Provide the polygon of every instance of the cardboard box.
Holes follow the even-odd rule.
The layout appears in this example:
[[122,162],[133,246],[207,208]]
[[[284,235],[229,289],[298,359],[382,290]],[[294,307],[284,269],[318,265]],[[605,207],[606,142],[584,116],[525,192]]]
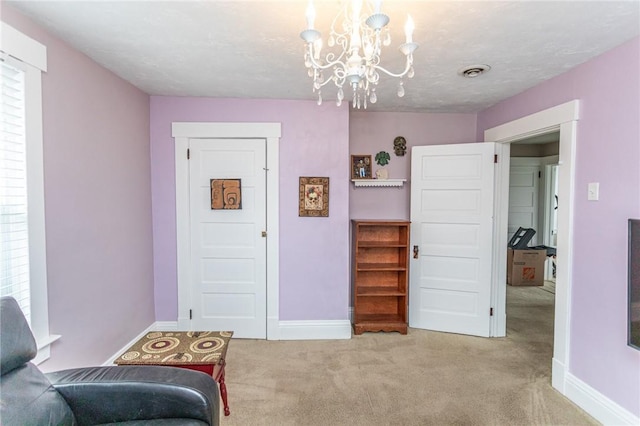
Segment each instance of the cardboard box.
[[516,250],[509,248],[507,255],[507,284],[514,286],[542,286],[544,283],[544,268],[546,256],[546,250],[533,249],[521,250]]

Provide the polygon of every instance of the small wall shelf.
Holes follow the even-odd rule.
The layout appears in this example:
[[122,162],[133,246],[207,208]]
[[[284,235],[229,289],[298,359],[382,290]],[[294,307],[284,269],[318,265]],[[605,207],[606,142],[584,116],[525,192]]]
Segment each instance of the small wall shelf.
[[356,187],[402,187],[406,179],[352,179],[352,181]]

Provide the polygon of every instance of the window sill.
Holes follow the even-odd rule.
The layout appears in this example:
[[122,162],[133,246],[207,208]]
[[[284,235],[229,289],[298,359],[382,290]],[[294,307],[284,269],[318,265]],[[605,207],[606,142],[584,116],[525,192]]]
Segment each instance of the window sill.
[[50,358],[50,348],[51,344],[61,338],[61,335],[50,335],[40,341],[37,341],[38,352],[36,356],[32,361],[35,365],[38,365]]

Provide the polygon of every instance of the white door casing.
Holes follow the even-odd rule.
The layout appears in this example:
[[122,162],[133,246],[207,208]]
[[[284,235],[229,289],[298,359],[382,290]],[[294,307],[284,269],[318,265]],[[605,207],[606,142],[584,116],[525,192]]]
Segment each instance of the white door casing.
[[[189,139],[191,264],[191,327],[195,330],[232,330],[237,338],[266,339],[266,239],[261,233],[266,230],[266,141],[262,139],[243,139],[241,143],[234,139],[194,139]],[[241,179],[241,201],[239,209],[212,209],[210,179]]]
[[269,195],[266,208],[266,228],[267,234],[266,243],[267,259],[266,282],[266,303],[267,339],[278,340],[279,336],[279,224],[279,140],[281,133],[281,123],[217,123],[195,122],[173,122],[172,127],[172,135],[175,141],[176,195],[177,282],[178,304],[178,330],[190,330],[192,325],[189,316],[190,305],[192,300],[191,291],[192,274],[190,228],[189,165],[187,158],[187,150],[191,139],[208,139],[212,141],[233,138],[240,145],[244,139],[262,139],[266,141],[267,170],[266,177],[266,187]]
[[[507,218],[508,212],[507,198],[503,189],[508,187],[509,159],[510,143],[531,137],[559,131],[558,190],[559,199],[567,201],[559,203],[558,214],[557,257],[563,260],[557,264],[554,325],[554,342],[552,372],[552,386],[564,395],[567,395],[569,363],[570,328],[569,326],[573,260],[572,256],[574,195],[575,191],[575,162],[577,135],[577,123],[579,119],[580,104],[578,100],[573,100],[503,124],[486,130],[483,138],[487,141],[496,141],[503,161],[496,177],[496,202],[494,239],[497,243],[494,248],[494,270],[506,271]],[[494,279],[492,299],[497,312],[492,319],[492,336],[504,336],[506,331],[506,315],[505,311],[506,285],[496,273]]]
[[494,146],[486,143],[444,145],[414,147],[412,151],[411,192],[411,245],[418,248],[418,256],[413,256],[410,267],[409,323],[412,327],[489,337],[490,333],[490,321],[492,270],[492,253],[494,193]]

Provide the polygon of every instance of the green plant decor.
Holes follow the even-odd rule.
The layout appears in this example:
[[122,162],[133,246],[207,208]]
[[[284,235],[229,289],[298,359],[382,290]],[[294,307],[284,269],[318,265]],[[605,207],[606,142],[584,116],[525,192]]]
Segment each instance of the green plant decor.
[[384,151],[379,151],[375,156],[375,160],[378,165],[383,166],[387,165],[389,163],[390,159],[390,154]]

